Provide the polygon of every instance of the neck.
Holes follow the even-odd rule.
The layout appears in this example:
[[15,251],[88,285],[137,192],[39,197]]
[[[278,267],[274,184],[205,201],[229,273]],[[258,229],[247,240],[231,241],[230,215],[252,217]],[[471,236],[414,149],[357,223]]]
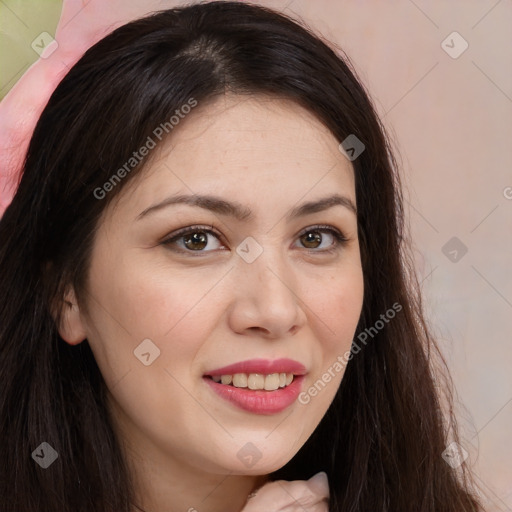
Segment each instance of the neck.
[[189,461],[185,454],[170,453],[155,445],[136,429],[130,429],[129,437],[118,414],[114,414],[114,421],[123,454],[133,487],[134,497],[132,504],[132,512],[240,512],[247,502],[248,496],[264,484],[269,478],[265,475],[236,475],[229,472],[223,473],[214,473],[203,470],[200,464]]
[[193,476],[187,471],[162,473],[162,471],[149,471],[146,464],[143,479],[138,473],[133,512],[174,512],[178,511],[189,512],[240,512],[246,504],[249,494],[261,486],[266,480],[266,476],[216,475],[199,475],[195,471]]

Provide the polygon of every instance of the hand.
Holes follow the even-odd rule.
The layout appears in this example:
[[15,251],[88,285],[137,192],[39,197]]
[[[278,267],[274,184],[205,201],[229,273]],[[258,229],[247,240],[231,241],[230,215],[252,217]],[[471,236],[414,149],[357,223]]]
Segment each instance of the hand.
[[249,498],[241,512],[305,512],[328,512],[328,508],[329,490],[327,476],[325,472],[320,472],[315,475],[306,481],[290,481],[280,480],[268,483],[264,485],[256,491],[254,496]]

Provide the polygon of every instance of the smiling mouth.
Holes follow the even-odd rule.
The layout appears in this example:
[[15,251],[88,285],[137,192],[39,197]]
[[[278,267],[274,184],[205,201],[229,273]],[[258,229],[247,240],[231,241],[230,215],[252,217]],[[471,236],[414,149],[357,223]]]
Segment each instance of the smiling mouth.
[[293,381],[295,377],[293,373],[274,373],[270,374],[246,373],[238,373],[231,375],[205,376],[217,383],[237,388],[244,388],[252,390],[261,390],[272,391],[284,388],[290,385]]

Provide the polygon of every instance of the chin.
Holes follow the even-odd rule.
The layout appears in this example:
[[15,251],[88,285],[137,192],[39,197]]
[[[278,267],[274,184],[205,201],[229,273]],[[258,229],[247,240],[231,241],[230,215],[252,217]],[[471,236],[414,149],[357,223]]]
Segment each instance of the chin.
[[261,452],[255,451],[253,443],[248,443],[238,452],[237,457],[240,461],[235,467],[231,469],[234,473],[248,475],[259,475],[268,474],[276,471],[284,466],[292,459],[296,452],[289,452],[285,453],[277,447],[274,451],[270,448],[264,448]]

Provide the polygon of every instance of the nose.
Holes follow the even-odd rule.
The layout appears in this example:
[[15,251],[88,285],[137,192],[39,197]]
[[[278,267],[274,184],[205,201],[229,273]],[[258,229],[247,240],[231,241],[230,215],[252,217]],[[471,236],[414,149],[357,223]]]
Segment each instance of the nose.
[[262,254],[250,264],[240,259],[232,273],[234,295],[228,311],[228,316],[231,329],[240,334],[259,335],[265,338],[274,339],[283,338],[295,334],[305,323],[307,319],[304,309],[304,304],[300,296],[299,279],[283,255],[277,255],[269,250],[264,250]]

